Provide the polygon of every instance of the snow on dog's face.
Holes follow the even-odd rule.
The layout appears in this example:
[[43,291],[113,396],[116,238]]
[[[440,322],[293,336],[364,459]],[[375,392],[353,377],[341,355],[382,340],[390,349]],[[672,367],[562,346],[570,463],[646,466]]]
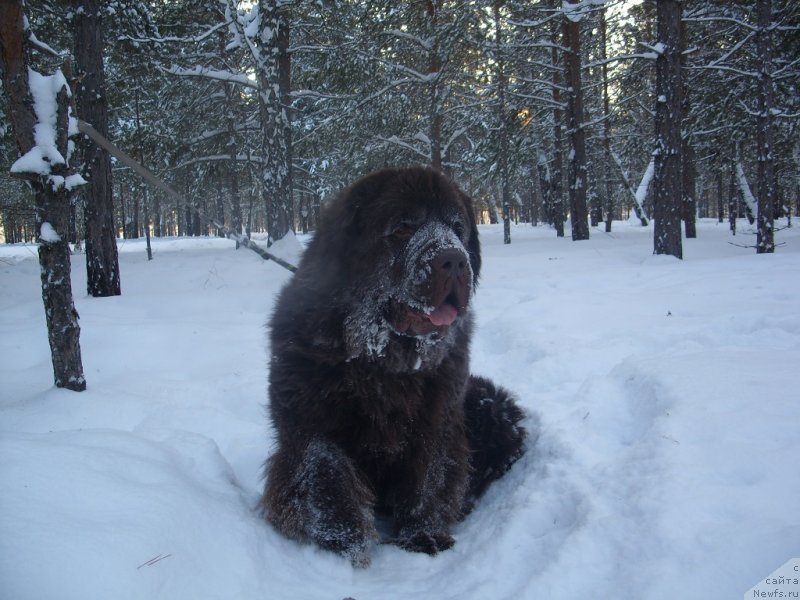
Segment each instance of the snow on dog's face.
[[471,200],[444,176],[428,168],[378,172],[359,181],[336,200],[341,206],[333,207],[343,231],[344,261],[336,270],[343,280],[348,307],[344,325],[345,340],[349,356],[378,360],[391,371],[400,372],[432,368],[438,365],[461,334],[466,334],[471,326],[469,305],[480,267],[480,251]]
[[388,235],[400,248],[394,259],[393,269],[398,275],[391,303],[386,312],[387,320],[397,333],[413,336],[432,336],[434,340],[445,337],[451,326],[466,313],[472,289],[473,275],[467,250],[457,232],[463,231],[459,214],[450,218],[452,224],[434,219],[419,225],[402,220]]

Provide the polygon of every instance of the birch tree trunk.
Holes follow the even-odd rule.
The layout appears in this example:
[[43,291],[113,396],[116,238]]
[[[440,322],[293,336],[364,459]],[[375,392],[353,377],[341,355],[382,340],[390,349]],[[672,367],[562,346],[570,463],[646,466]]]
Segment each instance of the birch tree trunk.
[[[80,331],[77,312],[74,307],[71,284],[70,251],[67,240],[69,222],[70,188],[78,183],[70,169],[68,143],[70,90],[60,71],[51,77],[52,87],[57,87],[55,130],[58,157],[49,157],[47,164],[31,165],[29,160],[21,167],[18,161],[12,168],[12,173],[29,181],[35,190],[36,220],[39,238],[39,259],[41,270],[42,293],[53,368],[55,386],[81,392],[86,387],[79,343]],[[28,76],[44,77],[28,69],[25,51],[26,34],[23,25],[22,3],[18,1],[4,0],[0,5],[0,50],[2,54],[3,87],[8,100],[8,113],[20,155],[24,157],[35,147],[34,128],[40,121],[34,109]]]
[[680,40],[681,4],[676,0],[658,0],[656,4],[657,14],[656,100],[655,125],[656,148],[654,152],[655,165],[654,180],[654,253],[671,255],[682,259],[681,221],[682,211],[682,178],[681,171],[682,149],[681,63]]
[[[83,192],[86,200],[85,215],[85,241],[87,272],[87,291],[91,296],[98,297],[120,295],[121,289],[112,196],[113,190],[110,156],[90,140],[84,137],[81,146],[84,163],[84,175],[89,182]],[[98,0],[74,0],[74,44],[77,72],[76,98],[79,116],[94,127],[102,135],[108,138],[107,99],[102,55],[103,45],[101,14],[102,10]],[[138,209],[134,215],[134,237],[138,237]]]

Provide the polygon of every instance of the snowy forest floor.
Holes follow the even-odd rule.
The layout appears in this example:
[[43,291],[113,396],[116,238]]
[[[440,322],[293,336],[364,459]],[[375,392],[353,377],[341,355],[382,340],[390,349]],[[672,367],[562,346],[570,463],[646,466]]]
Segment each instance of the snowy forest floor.
[[800,556],[800,386],[800,225],[777,233],[778,253],[764,256],[728,243],[755,244],[743,221],[734,239],[725,224],[702,220],[696,240],[684,240],[684,261],[652,254],[652,229],[619,222],[609,236],[596,228],[588,242],[557,239],[550,228],[518,225],[509,246],[502,245],[502,226],[481,226],[484,266],[475,304],[478,325],[473,346],[473,370],[513,390],[532,416],[527,423],[539,439],[455,531],[456,547],[433,558],[386,546],[377,547],[369,570],[354,570],[346,559],[283,539],[253,513],[261,485],[261,465],[271,449],[271,433],[265,413],[268,350],[264,326],[276,294],[290,273],[225,239],[154,239],[154,261],[147,262],[143,241],[119,242],[123,296],[100,299],[86,297],[84,257],[73,256],[73,287],[80,316],[87,391],[79,394],[53,388],[35,247],[0,246],[0,596],[10,600],[173,599],[415,599],[738,598],[790,558]]

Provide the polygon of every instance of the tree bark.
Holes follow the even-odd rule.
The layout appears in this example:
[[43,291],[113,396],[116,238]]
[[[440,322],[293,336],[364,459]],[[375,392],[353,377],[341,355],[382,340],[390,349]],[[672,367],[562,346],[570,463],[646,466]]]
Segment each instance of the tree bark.
[[[239,234],[243,234],[243,221],[241,205],[241,196],[239,188],[238,163],[237,156],[238,147],[236,141],[236,124],[235,117],[232,112],[227,118],[226,124],[228,132],[227,151],[230,157],[227,171],[228,181],[228,186],[231,198],[231,216],[232,228]],[[233,107],[233,99],[236,92],[235,86],[226,84],[225,88],[226,98]],[[224,224],[224,206],[222,202],[222,196],[220,193],[219,204],[220,208],[219,213],[220,222]]]
[[71,285],[71,265],[70,250],[65,234],[67,230],[69,201],[68,194],[64,188],[54,193],[49,186],[42,186],[36,193],[37,223],[41,231],[43,225],[47,222],[58,235],[58,239],[40,239],[38,252],[41,271],[42,297],[45,309],[49,346],[50,344],[55,386],[82,392],[86,387],[81,358],[79,316],[74,306]]
[[772,42],[771,25],[772,13],[771,0],[757,0],[758,31],[756,37],[760,69],[758,79],[758,99],[757,152],[758,170],[757,175],[758,197],[757,238],[757,253],[773,253],[775,249],[774,234],[774,215],[776,192],[773,153],[772,154],[773,139],[772,128],[774,101],[774,94],[772,76]]
[[442,135],[441,86],[441,60],[439,54],[439,49],[437,28],[438,24],[438,8],[436,0],[427,0],[425,4],[430,30],[430,37],[432,41],[429,57],[429,74],[431,78],[429,87],[430,101],[430,126],[429,131],[431,167],[442,172]]
[[654,183],[654,253],[671,255],[682,259],[681,221],[682,211],[682,178],[681,174],[682,146],[681,126],[682,120],[681,92],[682,88],[681,77],[680,30],[681,16],[681,3],[676,0],[660,0],[656,3],[657,15],[657,34],[659,50],[656,60],[656,97],[655,124],[656,148],[654,154],[655,164]]
[[[682,131],[682,217],[684,224],[686,239],[697,238],[696,221],[697,208],[695,155],[688,131]],[[685,22],[681,21],[680,26],[680,41],[682,77],[683,82],[682,93],[682,122],[687,124],[690,111],[690,101],[689,88],[687,84],[685,51],[688,47],[687,30]]]
[[495,31],[495,61],[497,84],[497,116],[499,140],[498,168],[500,197],[503,215],[504,244],[511,244],[511,213],[509,175],[508,167],[509,153],[509,138],[506,112],[507,76],[505,72],[505,67],[502,55],[502,31],[500,10],[504,0],[493,0],[493,12]]
[[[561,88],[563,84],[558,51],[560,44],[560,24],[554,20],[551,32],[552,99],[554,107],[553,112],[553,170],[551,180],[551,196],[552,201],[548,211],[558,237],[564,237],[564,223],[565,219],[564,208],[562,136],[562,128],[563,112],[561,108]],[[558,5],[551,0],[550,6],[554,8]]]
[[[120,295],[121,290],[112,194],[113,190],[110,156],[90,140],[84,137],[81,146],[84,162],[84,177],[89,181],[83,193],[86,201],[85,216],[85,241],[87,272],[87,290],[90,295],[97,297]],[[76,98],[79,116],[94,127],[102,135],[108,138],[107,100],[103,62],[102,9],[97,0],[74,0],[74,43],[77,73]],[[135,207],[133,218],[134,236],[138,237],[138,215]]]
[[607,57],[607,32],[606,11],[603,7],[600,12],[601,58],[603,60],[602,71],[603,105],[603,127],[602,136],[604,155],[604,172],[606,215],[605,226],[605,232],[609,234],[612,230],[612,225],[614,214],[614,200],[612,187],[611,170],[610,123],[610,104],[608,72],[608,65],[605,61]]
[[289,63],[288,43],[289,39],[288,9],[278,0],[261,0],[259,7],[261,26],[259,38],[260,46],[259,62],[256,75],[258,80],[262,131],[262,176],[263,190],[268,209],[268,228],[270,243],[283,238],[292,226],[292,205],[290,140],[288,107]]
[[570,152],[568,172],[570,208],[572,224],[572,239],[576,241],[589,239],[590,235],[588,221],[587,198],[587,175],[582,87],[581,64],[580,21],[565,16],[563,20],[564,44],[566,48],[564,56],[567,91],[567,106],[566,117],[570,140]]
[[[67,239],[69,223],[70,190],[64,178],[72,175],[68,162],[69,90],[65,81],[57,95],[56,136],[57,148],[65,162],[50,165],[49,174],[20,172],[15,174],[28,180],[35,191],[37,228],[40,236],[39,259],[41,270],[42,293],[53,368],[55,386],[81,392],[86,388],[79,341],[80,331],[77,312],[74,307],[71,285],[70,251]],[[25,52],[25,37],[21,2],[6,0],[0,3],[0,51],[2,55],[3,86],[8,100],[9,118],[20,155],[26,155],[35,145],[34,127],[38,120],[35,112],[29,86],[29,74]]]

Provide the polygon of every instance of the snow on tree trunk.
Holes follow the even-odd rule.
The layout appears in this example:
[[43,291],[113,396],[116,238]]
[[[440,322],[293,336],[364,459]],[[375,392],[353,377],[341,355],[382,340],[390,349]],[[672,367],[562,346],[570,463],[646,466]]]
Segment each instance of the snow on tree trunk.
[[2,53],[3,85],[8,101],[9,115],[20,157],[11,167],[12,174],[30,181],[35,193],[43,301],[56,386],[80,392],[86,388],[80,352],[78,315],[74,307],[71,286],[70,251],[67,239],[69,220],[69,199],[74,188],[86,182],[71,170],[69,163],[72,146],[69,136],[77,133],[77,124],[70,114],[70,89],[61,70],[50,76],[43,76],[28,68],[25,53],[25,40],[31,34],[24,28],[21,2],[3,1],[0,5],[0,49]]
[[570,148],[568,164],[569,195],[572,226],[572,239],[576,241],[589,239],[590,235],[588,221],[587,198],[587,170],[586,159],[583,98],[582,90],[580,24],[584,9],[582,3],[574,4],[563,2],[564,18],[562,22],[567,101],[566,120],[570,138]]
[[[84,172],[89,184],[83,189],[85,200],[85,242],[87,273],[87,291],[93,298],[120,295],[121,289],[112,196],[113,187],[110,156],[85,136],[81,145],[84,164]],[[103,40],[101,15],[103,11],[98,0],[74,0],[74,43],[77,73],[76,102],[80,118],[89,123],[104,136],[108,137],[107,99],[103,61]],[[135,226],[133,235],[138,238],[138,209],[134,215]]]
[[654,253],[671,255],[682,259],[681,220],[682,210],[682,177],[681,173],[682,149],[681,125],[682,121],[681,93],[682,89],[680,39],[681,5],[678,0],[659,0],[656,4],[657,11],[656,78],[656,99],[655,122],[656,148],[654,152]]
[[757,126],[758,198],[757,253],[773,253],[775,248],[774,235],[774,212],[776,192],[772,146],[773,142],[772,126],[774,102],[774,94],[772,76],[772,42],[771,25],[772,13],[771,0],[757,0],[757,11],[758,31],[756,36],[757,50],[760,68],[758,75],[758,122]]
[[290,149],[288,144],[289,116],[282,92],[287,85],[288,73],[281,73],[288,65],[288,25],[286,9],[280,0],[262,0],[258,7],[260,20],[259,47],[256,74],[258,80],[262,134],[262,185],[268,208],[268,228],[271,241],[276,241],[284,237],[292,226],[292,192],[290,183]]
[[81,358],[79,316],[74,306],[71,285],[70,251],[66,238],[57,232],[66,232],[68,222],[69,202],[69,192],[63,187],[57,191],[48,186],[36,191],[37,222],[40,226],[40,233],[38,254],[41,270],[42,295],[45,312],[55,385],[75,391],[83,391],[86,387]]

